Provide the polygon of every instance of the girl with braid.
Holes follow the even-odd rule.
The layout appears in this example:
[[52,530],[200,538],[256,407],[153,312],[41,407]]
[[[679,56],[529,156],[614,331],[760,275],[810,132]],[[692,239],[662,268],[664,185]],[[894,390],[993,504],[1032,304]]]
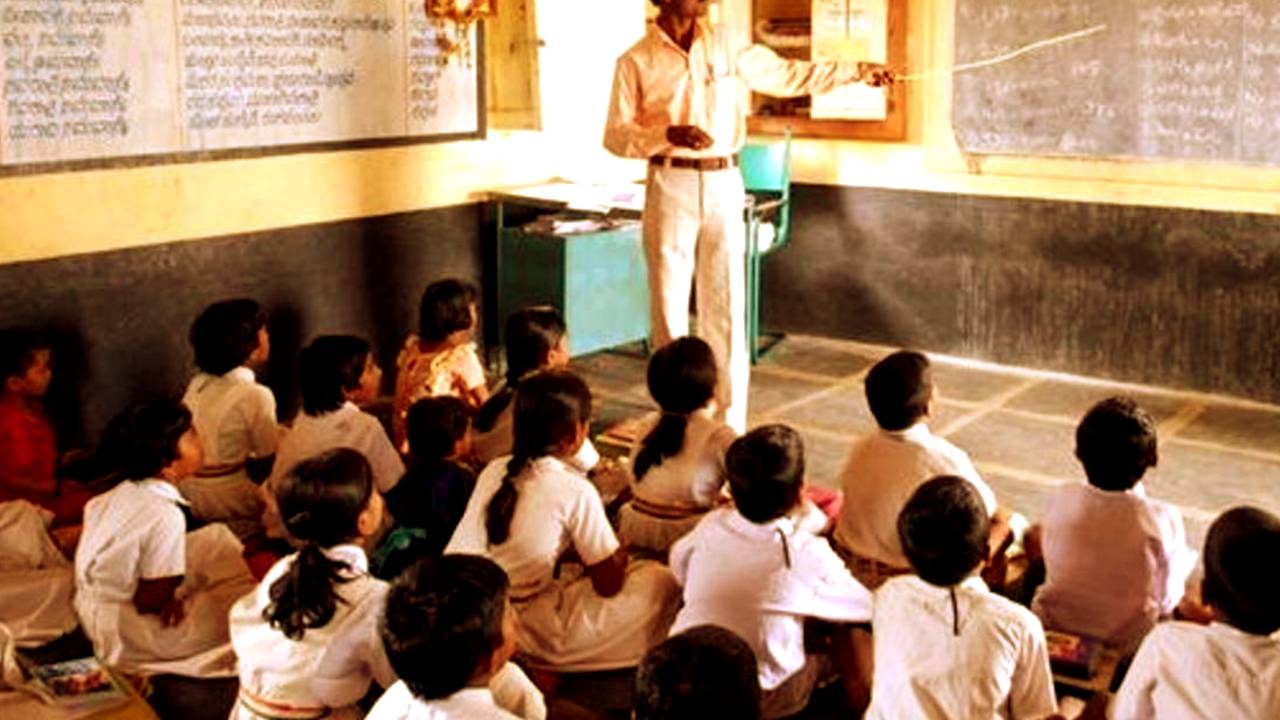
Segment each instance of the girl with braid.
[[665,566],[645,561],[631,562],[608,521],[599,493],[570,461],[586,439],[592,397],[584,381],[566,370],[545,370],[522,380],[514,405],[514,439],[512,456],[495,460],[481,474],[463,517],[445,552],[487,555],[506,571],[511,581],[510,597],[518,615],[518,648],[530,665],[561,671],[590,671],[634,667],[649,647],[663,640],[674,613],[678,589]]

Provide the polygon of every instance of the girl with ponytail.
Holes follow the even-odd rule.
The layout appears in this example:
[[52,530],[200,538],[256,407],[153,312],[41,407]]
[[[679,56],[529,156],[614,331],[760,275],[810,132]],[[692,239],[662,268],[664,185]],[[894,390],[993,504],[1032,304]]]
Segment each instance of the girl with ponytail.
[[643,439],[632,450],[632,465],[635,478],[632,485],[633,500],[622,506],[619,515],[620,531],[631,546],[664,554],[674,542],[693,528],[707,511],[721,499],[724,482],[724,459],[726,450],[735,438],[734,430],[714,419],[712,401],[717,383],[717,369],[714,355],[706,342],[694,337],[682,337],[659,349],[650,360],[647,372],[649,392],[662,410],[642,422]]
[[631,562],[608,521],[600,495],[572,460],[586,439],[592,397],[584,381],[566,370],[543,370],[522,380],[514,402],[512,456],[493,461],[482,473],[446,552],[487,555],[507,572],[511,581],[510,597],[517,610],[519,649],[539,664],[565,671],[604,670],[635,666],[648,648],[665,637],[678,591],[668,569],[650,561]]
[[285,527],[301,548],[274,565],[254,592],[242,598],[231,610],[231,640],[239,660],[240,694],[234,718],[249,720],[277,717],[302,718],[357,718],[362,716],[355,704],[367,694],[373,681],[387,688],[396,678],[378,640],[377,620],[389,585],[369,575],[367,559],[358,542],[381,531],[384,504],[374,485],[369,463],[359,451],[343,448],[330,450],[295,465],[275,487],[276,502]]

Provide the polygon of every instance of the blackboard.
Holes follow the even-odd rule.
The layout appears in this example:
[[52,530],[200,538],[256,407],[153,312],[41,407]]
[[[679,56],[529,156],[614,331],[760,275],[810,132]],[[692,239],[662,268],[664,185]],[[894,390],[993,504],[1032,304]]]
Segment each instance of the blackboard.
[[1040,40],[1102,24],[1105,29],[1093,35],[1026,54],[1006,62],[954,75],[953,125],[959,146],[966,152],[1048,155],[1115,156],[1280,165],[1280,0],[957,0],[955,22],[955,64],[963,64],[999,55]]
[[400,142],[438,137],[475,137],[483,132],[482,41],[475,25],[463,28],[450,21],[427,17],[420,0],[39,0],[0,0],[0,171],[80,162],[147,157],[188,159],[258,148],[268,152],[351,142]]

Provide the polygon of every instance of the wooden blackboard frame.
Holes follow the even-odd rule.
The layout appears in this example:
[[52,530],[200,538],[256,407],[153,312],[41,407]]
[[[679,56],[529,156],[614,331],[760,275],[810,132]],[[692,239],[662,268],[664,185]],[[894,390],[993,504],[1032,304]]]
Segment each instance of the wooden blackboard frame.
[[389,148],[485,139],[488,131],[486,82],[485,21],[476,22],[476,38],[473,45],[476,68],[476,130],[472,132],[401,136],[230,148],[211,150],[189,151],[9,164],[0,165],[0,178],[54,173],[92,171],[263,158],[288,155]]

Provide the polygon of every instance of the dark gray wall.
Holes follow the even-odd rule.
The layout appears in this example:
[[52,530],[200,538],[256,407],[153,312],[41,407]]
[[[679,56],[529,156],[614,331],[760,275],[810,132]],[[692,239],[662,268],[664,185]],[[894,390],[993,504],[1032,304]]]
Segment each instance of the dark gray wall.
[[66,444],[91,444],[113,414],[135,399],[162,394],[180,394],[193,370],[186,330],[200,309],[214,300],[243,296],[256,298],[269,310],[273,350],[266,378],[280,401],[282,417],[290,417],[297,404],[293,371],[297,350],[311,338],[322,333],[352,333],[369,339],[379,351],[388,384],[392,379],[395,354],[406,333],[416,327],[418,300],[425,283],[451,275],[480,283],[483,264],[479,205],[396,215],[0,266],[0,327],[25,326],[49,331],[55,343],[55,380],[50,392],[50,408]]
[[820,186],[796,186],[793,246],[766,260],[763,325],[784,330],[913,347],[1012,364],[1217,392],[1280,403],[1280,217],[1260,215]]

